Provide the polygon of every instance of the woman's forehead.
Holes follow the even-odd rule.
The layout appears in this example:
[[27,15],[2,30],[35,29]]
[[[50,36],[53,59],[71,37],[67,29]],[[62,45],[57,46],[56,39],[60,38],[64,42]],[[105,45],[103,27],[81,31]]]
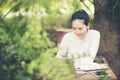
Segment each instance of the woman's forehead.
[[72,23],[72,26],[75,27],[84,27],[85,26],[84,21],[85,20],[81,20],[77,19],[78,20],[74,20]]
[[84,23],[84,20],[82,19],[77,19],[72,22],[75,22]]

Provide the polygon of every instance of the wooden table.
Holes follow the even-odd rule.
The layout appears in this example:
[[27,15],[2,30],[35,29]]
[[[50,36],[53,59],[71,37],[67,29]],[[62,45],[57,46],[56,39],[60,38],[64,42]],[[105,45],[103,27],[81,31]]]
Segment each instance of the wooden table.
[[[72,79],[67,79],[70,80],[98,80],[98,77],[93,76],[92,74],[88,72],[88,73],[85,74],[79,77]],[[110,76],[111,80],[117,80],[117,78],[113,71],[112,70],[108,65],[109,64],[104,64],[108,67],[105,71],[109,74],[112,74]]]

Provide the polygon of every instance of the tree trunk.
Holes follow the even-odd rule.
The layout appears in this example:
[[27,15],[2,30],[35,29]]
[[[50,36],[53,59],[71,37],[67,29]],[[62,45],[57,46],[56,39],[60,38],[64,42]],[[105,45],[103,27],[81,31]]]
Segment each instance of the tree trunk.
[[119,62],[120,58],[120,27],[119,29],[120,25],[119,27],[120,19],[120,0],[94,0],[95,12],[95,16],[94,20],[95,22],[94,26],[95,26],[94,28],[100,31],[101,35],[101,39],[100,46],[99,50],[98,55],[101,55],[105,57],[109,63],[110,66],[113,70],[119,79],[118,75],[119,77],[120,75],[120,66]]

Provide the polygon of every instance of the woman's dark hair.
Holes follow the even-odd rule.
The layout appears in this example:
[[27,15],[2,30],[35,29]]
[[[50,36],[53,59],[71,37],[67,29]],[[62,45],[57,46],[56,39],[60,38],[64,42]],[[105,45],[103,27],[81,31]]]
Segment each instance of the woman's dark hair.
[[87,26],[90,21],[89,15],[87,14],[85,10],[81,9],[82,10],[77,11],[74,13],[73,14],[71,18],[71,22],[77,19],[81,19],[84,20],[84,24]]

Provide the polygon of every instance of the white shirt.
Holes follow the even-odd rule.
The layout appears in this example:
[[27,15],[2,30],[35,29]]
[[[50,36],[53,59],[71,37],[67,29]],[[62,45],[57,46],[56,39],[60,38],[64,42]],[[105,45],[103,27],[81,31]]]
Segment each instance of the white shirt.
[[88,30],[88,31],[84,39],[81,39],[73,32],[66,33],[63,38],[59,47],[59,50],[56,56],[57,58],[66,59],[66,58],[69,59],[73,59],[75,61],[79,61],[77,60],[81,61],[81,65],[83,63],[93,62],[98,50],[99,46],[100,37],[100,33],[98,31],[94,30]]

